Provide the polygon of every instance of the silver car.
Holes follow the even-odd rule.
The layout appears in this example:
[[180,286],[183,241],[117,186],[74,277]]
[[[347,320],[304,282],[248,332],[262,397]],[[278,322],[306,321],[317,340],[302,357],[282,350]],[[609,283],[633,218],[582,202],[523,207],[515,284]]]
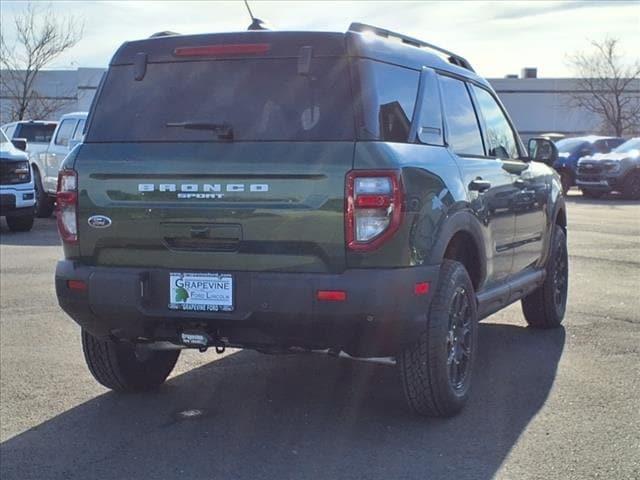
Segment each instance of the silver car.
[[640,199],[640,137],[635,137],[622,144],[608,153],[601,153],[590,156],[583,157],[578,163],[576,183],[585,196],[596,198],[613,191],[621,192],[625,198],[635,200]]

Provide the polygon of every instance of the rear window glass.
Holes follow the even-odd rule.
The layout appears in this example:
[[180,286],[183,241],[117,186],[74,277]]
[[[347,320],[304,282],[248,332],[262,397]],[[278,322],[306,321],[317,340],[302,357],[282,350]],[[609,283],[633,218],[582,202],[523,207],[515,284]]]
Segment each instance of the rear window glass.
[[357,60],[360,83],[361,106],[363,117],[363,124],[359,137],[364,140],[377,140],[393,142],[408,142],[408,137],[416,101],[420,73],[417,71],[372,60]]
[[25,138],[28,143],[49,143],[56,128],[55,122],[50,124],[19,124],[12,138]]
[[[194,129],[192,124],[227,125],[232,128],[234,141],[263,141],[354,140],[353,112],[347,60],[334,58],[313,58],[310,75],[298,74],[298,58],[286,59],[243,59],[149,64],[143,79],[136,82],[134,66],[112,66],[95,107],[93,119],[86,136],[86,142],[228,141],[219,137],[221,133],[208,129]],[[166,125],[191,123],[192,128]]]

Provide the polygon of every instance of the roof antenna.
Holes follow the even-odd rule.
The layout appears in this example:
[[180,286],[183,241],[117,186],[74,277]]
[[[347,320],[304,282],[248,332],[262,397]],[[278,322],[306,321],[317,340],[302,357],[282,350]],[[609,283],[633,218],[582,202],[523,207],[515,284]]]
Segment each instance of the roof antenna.
[[247,9],[252,20],[252,22],[247,29],[248,30],[269,30],[267,23],[258,18],[255,18],[253,15],[247,0],[244,0]]

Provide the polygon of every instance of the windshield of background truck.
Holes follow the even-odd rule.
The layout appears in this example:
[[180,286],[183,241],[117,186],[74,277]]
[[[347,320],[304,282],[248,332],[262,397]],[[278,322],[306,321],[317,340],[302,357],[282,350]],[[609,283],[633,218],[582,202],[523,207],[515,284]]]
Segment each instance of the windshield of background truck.
[[636,138],[633,138],[625,142],[612,150],[612,152],[621,153],[627,153],[633,150],[640,150],[640,137]]
[[557,142],[556,145],[560,153],[570,153],[574,151],[579,147],[588,143],[581,139],[564,139]]
[[298,74],[298,58],[274,59],[244,59],[195,61],[166,63],[150,63],[142,80],[136,82],[133,65],[117,65],[110,68],[85,139],[86,143],[101,142],[221,142],[230,141],[212,129],[183,128],[166,125],[179,123],[224,124],[232,127],[232,141],[337,141],[354,139],[354,120],[348,62],[346,58],[313,58],[310,75]]

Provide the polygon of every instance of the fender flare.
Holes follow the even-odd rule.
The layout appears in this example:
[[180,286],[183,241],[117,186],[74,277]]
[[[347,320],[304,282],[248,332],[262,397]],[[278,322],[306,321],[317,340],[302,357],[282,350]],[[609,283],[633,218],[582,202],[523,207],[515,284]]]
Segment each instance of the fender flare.
[[473,238],[478,256],[480,271],[478,283],[479,287],[483,285],[487,275],[486,247],[481,224],[477,217],[469,210],[459,210],[446,217],[437,234],[437,240],[432,247],[430,253],[428,260],[428,264],[439,264],[443,261],[446,250],[450,242],[457,233],[462,232],[469,234]]
[[564,196],[559,195],[554,203],[552,219],[552,225],[558,224],[558,216],[562,210],[564,217],[564,221],[559,224],[566,230],[567,228],[566,204]]

